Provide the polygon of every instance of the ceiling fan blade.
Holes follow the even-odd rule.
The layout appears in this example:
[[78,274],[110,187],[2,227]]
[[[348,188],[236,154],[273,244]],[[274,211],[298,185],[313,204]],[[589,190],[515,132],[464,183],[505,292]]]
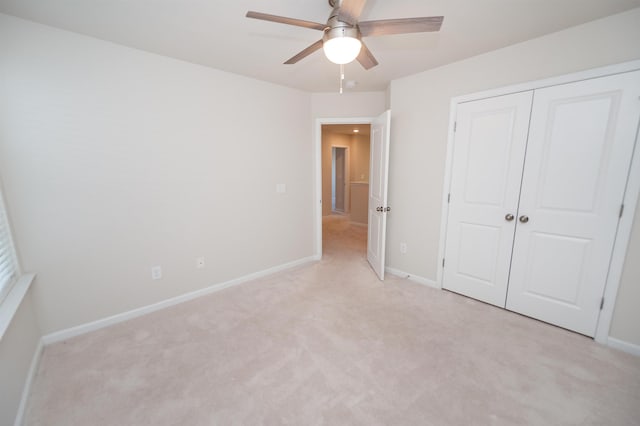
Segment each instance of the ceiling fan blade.
[[368,70],[378,65],[378,61],[375,58],[371,52],[363,42],[362,45],[361,50],[357,58],[358,62],[367,70]]
[[294,64],[318,50],[322,48],[323,44],[323,40],[321,39],[311,45],[294,56],[285,62],[283,64]]
[[431,17],[409,18],[369,21],[361,22],[358,24],[362,37],[410,33],[439,31],[441,27],[444,17],[442,16],[435,16]]
[[343,22],[353,25],[357,24],[359,18],[366,3],[366,0],[343,0],[338,11],[338,19]]
[[285,17],[257,12],[250,11],[246,13],[246,17],[256,19],[291,25],[303,27],[318,30],[323,31],[327,28],[326,24],[322,24],[310,21],[308,21],[292,18]]

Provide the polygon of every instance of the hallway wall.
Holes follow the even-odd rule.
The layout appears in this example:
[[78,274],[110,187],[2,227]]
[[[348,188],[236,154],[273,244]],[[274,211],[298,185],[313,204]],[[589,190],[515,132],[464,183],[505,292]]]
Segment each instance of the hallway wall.
[[352,147],[352,165],[351,182],[368,182],[369,178],[370,150],[370,135],[351,135]]
[[322,197],[323,201],[322,212],[323,216],[331,215],[331,197],[332,147],[345,147],[349,148],[349,181],[346,186],[346,197],[350,204],[345,209],[346,213],[351,210],[351,182],[358,181],[362,181],[367,182],[369,177],[369,135],[350,135],[323,131],[322,136]]

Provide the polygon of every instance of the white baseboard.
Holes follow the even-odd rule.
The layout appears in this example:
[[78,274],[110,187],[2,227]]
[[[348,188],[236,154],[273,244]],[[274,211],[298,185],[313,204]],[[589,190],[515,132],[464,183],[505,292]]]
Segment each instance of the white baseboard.
[[31,389],[33,383],[37,372],[44,346],[43,340],[39,339],[35,352],[34,352],[25,382],[14,424],[14,426],[21,426],[23,423],[26,410],[27,404]]
[[207,295],[221,290],[230,287],[266,276],[316,261],[320,259],[319,255],[314,255],[300,259],[240,277],[226,282],[220,283],[159,302],[101,319],[73,327],[48,334],[42,337],[43,344],[47,345],[58,342],[122,322],[153,312]]
[[628,353],[636,356],[640,356],[640,345],[635,344],[631,343],[611,337],[608,337],[607,341],[607,345],[611,347]]
[[406,272],[393,268],[389,267],[385,267],[385,272],[399,277],[406,278],[417,283],[428,286],[433,288],[440,289],[440,288],[435,281],[422,277],[410,274]]

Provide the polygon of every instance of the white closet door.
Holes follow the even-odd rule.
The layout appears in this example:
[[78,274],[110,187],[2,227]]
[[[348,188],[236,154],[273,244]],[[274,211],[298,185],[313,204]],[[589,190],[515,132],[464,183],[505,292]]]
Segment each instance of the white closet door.
[[640,72],[635,72],[546,88],[535,91],[519,209],[507,303],[507,308],[590,336],[594,335],[621,207],[640,114]]
[[460,104],[457,110],[457,127],[454,144],[453,163],[443,282],[444,288],[502,307],[505,303],[512,246],[520,187],[532,98],[532,91]]

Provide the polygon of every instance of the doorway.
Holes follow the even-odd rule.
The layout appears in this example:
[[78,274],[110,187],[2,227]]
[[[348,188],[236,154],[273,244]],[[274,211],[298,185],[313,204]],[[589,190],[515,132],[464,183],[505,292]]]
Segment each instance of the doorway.
[[370,145],[370,123],[339,123],[337,124],[323,124],[320,129],[321,135],[320,159],[322,200],[327,200],[321,208],[320,223],[323,254],[327,254],[330,246],[329,241],[335,245],[339,239],[341,244],[347,244],[355,250],[361,251],[361,257],[366,255],[368,212]]
[[[331,146],[323,143],[323,138],[327,136],[329,132],[323,132],[323,127],[330,125],[340,125],[353,128],[349,133],[361,133],[352,127],[356,125],[363,124],[368,126],[369,134],[369,161],[367,165],[370,169],[365,173],[357,172],[353,175],[366,179],[365,200],[366,221],[364,227],[367,233],[364,239],[366,248],[366,259],[380,279],[384,281],[387,213],[392,209],[387,205],[388,196],[389,149],[391,129],[391,111],[387,110],[378,116],[373,118],[341,119],[316,119],[316,132],[314,153],[316,178],[314,207],[316,232],[315,233],[316,259],[320,260],[323,255],[323,221],[326,212],[331,212],[331,205],[329,201],[331,197],[330,175],[326,183],[327,176],[322,172],[328,168],[326,158],[332,158],[322,155]],[[365,182],[348,180],[347,191],[352,187],[356,188]],[[351,203],[352,198],[347,197],[350,203],[351,214],[355,216],[355,208],[358,203]]]

